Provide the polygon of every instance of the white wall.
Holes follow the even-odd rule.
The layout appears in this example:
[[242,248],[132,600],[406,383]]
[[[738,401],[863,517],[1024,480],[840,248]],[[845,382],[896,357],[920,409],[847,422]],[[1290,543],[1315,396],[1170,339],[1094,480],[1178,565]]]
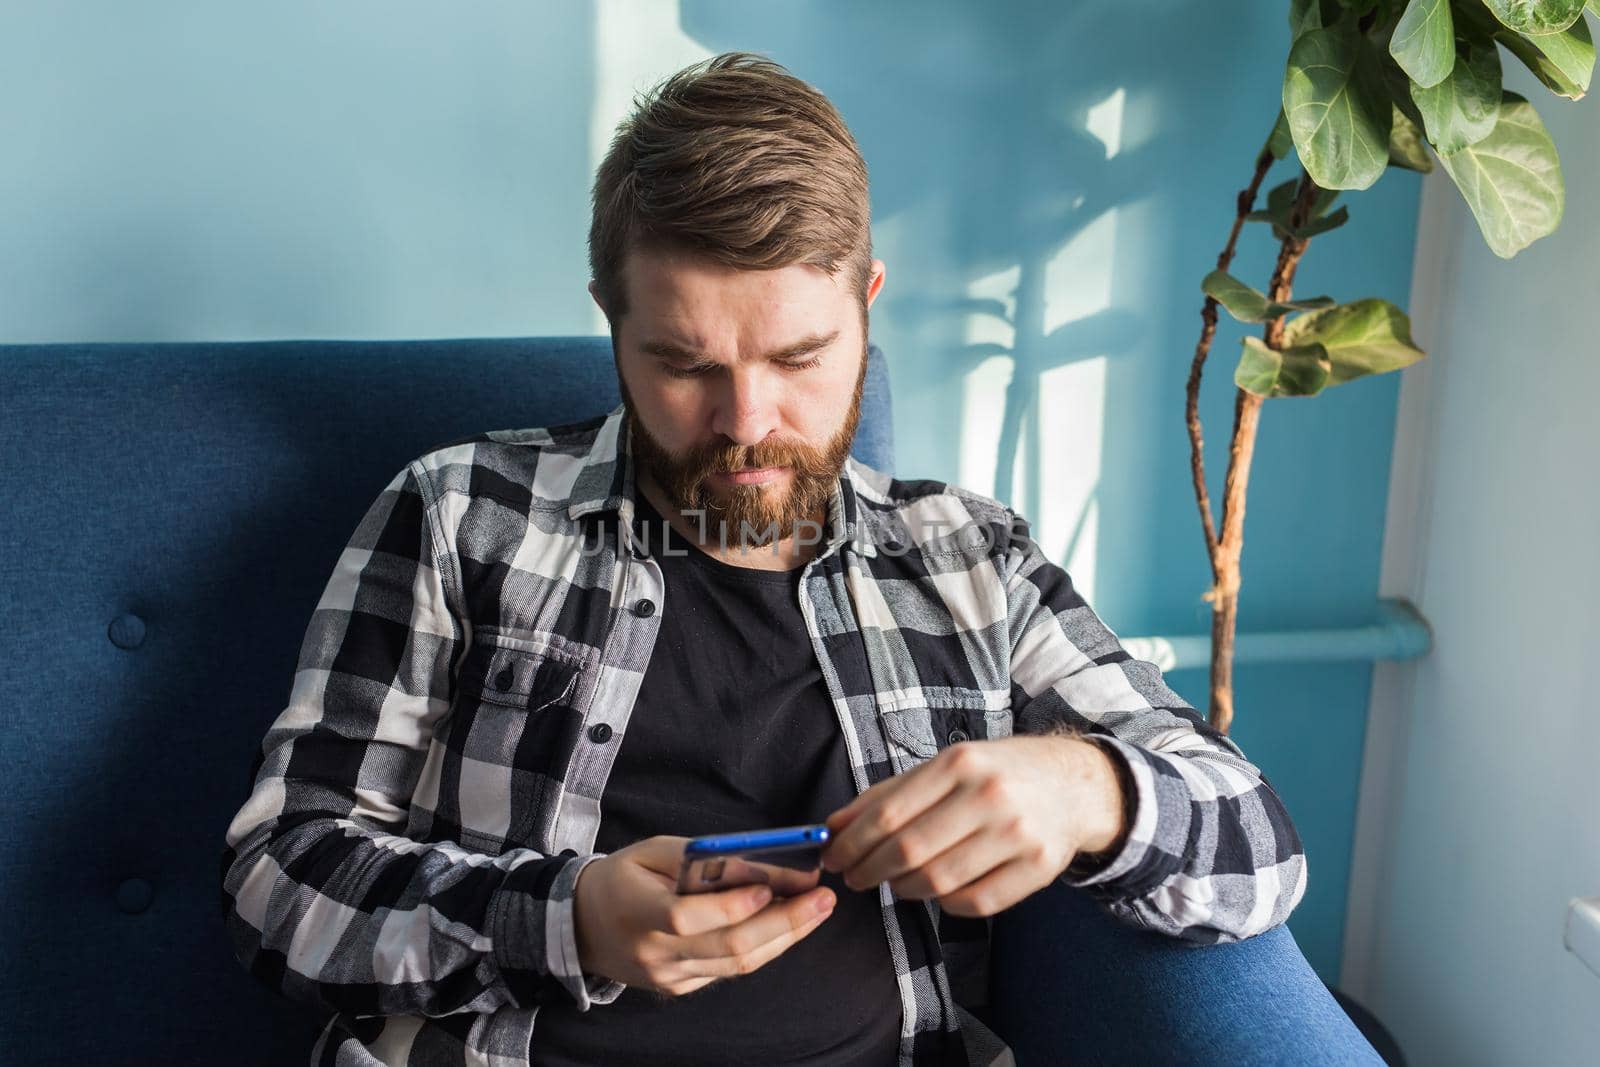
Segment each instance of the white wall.
[[1567,189],[1566,214],[1559,231],[1506,262],[1492,255],[1448,178],[1436,171],[1424,187],[1411,311],[1428,359],[1404,373],[1385,550],[1383,592],[1412,598],[1434,625],[1435,650],[1419,663],[1382,665],[1375,674],[1342,981],[1389,1025],[1413,1064],[1592,1064],[1600,1062],[1600,980],[1562,947],[1568,898],[1600,893],[1600,702],[1594,669],[1600,657],[1600,196],[1600,100],[1560,101],[1525,76],[1507,83],[1534,102],[1560,150]]

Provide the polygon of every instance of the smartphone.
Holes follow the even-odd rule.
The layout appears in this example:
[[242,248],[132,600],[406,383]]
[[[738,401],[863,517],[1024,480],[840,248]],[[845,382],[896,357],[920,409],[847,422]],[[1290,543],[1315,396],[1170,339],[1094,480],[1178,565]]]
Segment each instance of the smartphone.
[[819,884],[821,869],[821,854],[830,837],[829,829],[822,823],[697,837],[686,842],[677,884],[678,893],[710,892],[753,883],[768,883],[775,896],[796,896]]

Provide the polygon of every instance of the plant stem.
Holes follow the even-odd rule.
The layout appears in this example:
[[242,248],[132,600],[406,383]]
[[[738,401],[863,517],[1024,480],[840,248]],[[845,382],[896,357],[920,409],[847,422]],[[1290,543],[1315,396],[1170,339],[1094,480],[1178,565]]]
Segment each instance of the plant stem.
[[[1217,577],[1215,569],[1217,538],[1205,474],[1202,427],[1199,412],[1200,385],[1204,365],[1214,338],[1218,318],[1216,298],[1207,296],[1202,309],[1203,328],[1193,358],[1186,388],[1186,419],[1191,445],[1191,469],[1206,542],[1208,560],[1213,562],[1213,579]],[[1236,214],[1226,245],[1217,258],[1217,270],[1227,270],[1234,256],[1237,242],[1247,215],[1253,210],[1256,194],[1275,158],[1265,146],[1258,156],[1253,177],[1247,187],[1237,195]]]
[[[1226,734],[1233,718],[1232,668],[1237,618],[1246,494],[1263,397],[1238,389],[1236,396],[1233,431],[1225,480],[1221,534],[1212,560],[1216,583],[1206,596],[1213,608],[1211,684],[1209,716],[1212,726]],[[1294,275],[1310,239],[1290,235],[1283,238],[1267,295],[1271,301],[1281,303],[1291,298]],[[1296,232],[1304,225],[1318,189],[1308,174],[1303,173],[1289,220],[1289,228]],[[1267,346],[1276,350],[1281,347],[1285,320],[1281,316],[1267,321],[1263,336]]]

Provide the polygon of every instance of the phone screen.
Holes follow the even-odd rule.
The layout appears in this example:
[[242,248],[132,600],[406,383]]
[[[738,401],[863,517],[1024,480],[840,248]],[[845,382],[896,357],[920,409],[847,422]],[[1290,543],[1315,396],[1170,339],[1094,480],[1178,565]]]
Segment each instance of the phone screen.
[[816,886],[820,878],[820,855],[830,837],[826,825],[814,824],[699,837],[686,843],[677,885],[678,893],[709,892],[758,883],[768,884],[776,896],[794,896]]

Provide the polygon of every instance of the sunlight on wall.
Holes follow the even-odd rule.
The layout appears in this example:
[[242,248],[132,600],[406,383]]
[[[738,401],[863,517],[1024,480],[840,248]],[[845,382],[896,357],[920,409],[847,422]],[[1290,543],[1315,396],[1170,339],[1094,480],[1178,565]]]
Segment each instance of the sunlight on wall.
[[[713,52],[684,34],[680,27],[678,0],[597,0],[595,5],[595,91],[590,134],[590,172],[591,176],[607,152],[617,124],[631,111],[634,97],[683,67],[711,56]],[[605,317],[590,301],[593,334],[608,333]]]
[[[960,428],[961,440],[959,485],[989,496],[995,494],[995,465],[1004,410],[1006,389],[1011,377],[1013,359],[1009,356],[997,354],[986,358],[964,376]],[[1014,340],[1014,330],[1009,321],[1015,314],[1014,294],[1020,275],[1020,267],[1013,267],[975,280],[968,285],[967,296],[976,300],[994,300],[1006,305],[1006,322],[996,315],[974,314],[966,316],[963,341],[968,345],[990,345],[1010,351]]]
[[964,381],[960,429],[962,442],[958,483],[961,487],[986,495],[994,495],[995,456],[998,450],[1006,388],[1011,376],[1011,358],[997,354],[986,359],[966,374]]
[[[1112,206],[1091,222],[1059,251],[1048,263],[1046,278],[1046,310],[1044,326],[1047,335],[1058,328],[1111,307],[1112,270],[1117,234],[1118,208]],[[1062,352],[1060,345],[1047,347],[1047,354],[1053,363],[1081,354]]]
[[1086,129],[1107,147],[1106,159],[1111,159],[1120,151],[1126,100],[1125,90],[1119,87],[1107,98],[1087,110]]
[[1104,356],[1056,367],[1041,375],[1036,410],[1047,414],[1038,421],[1036,432],[1041,468],[1041,484],[1045,487],[1033,508],[1034,536],[1048,557],[1065,567],[1084,596],[1093,603],[1100,513],[1094,494],[1101,474],[1106,365]]
[[[1072,324],[1110,309],[1119,215],[1114,206],[1085,224],[1045,263],[1043,338],[1017,338],[1013,327],[989,315],[969,315],[966,343],[993,345],[1013,353],[991,355],[966,373],[963,383],[960,483],[979,492],[995,494],[995,471],[1010,382],[1015,373],[1034,378],[1022,399],[1026,404],[1014,459],[1011,504],[1030,520],[1035,538],[1047,555],[1067,569],[1083,595],[1093,602],[1100,518],[1095,493],[1101,471],[1107,372],[1106,356],[1074,345]],[[1084,112],[1085,129],[1105,145],[1108,160],[1120,151],[1126,93],[1120,88]],[[980,278],[968,286],[968,298],[1003,301],[1014,323],[1021,266]]]

